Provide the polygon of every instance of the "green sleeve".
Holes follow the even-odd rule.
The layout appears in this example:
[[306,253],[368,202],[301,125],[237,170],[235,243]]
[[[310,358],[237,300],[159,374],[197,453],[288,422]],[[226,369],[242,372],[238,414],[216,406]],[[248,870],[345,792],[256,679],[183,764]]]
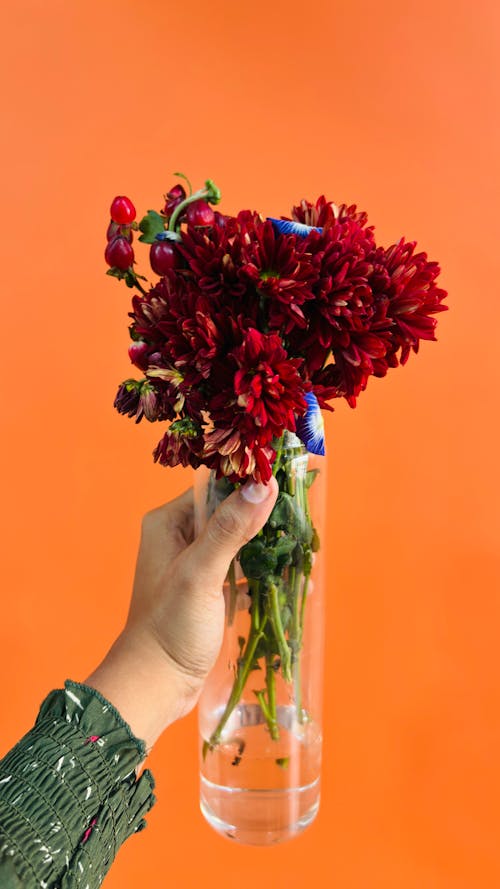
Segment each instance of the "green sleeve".
[[114,707],[95,690],[68,680],[64,689],[51,692],[43,703],[34,726],[0,762],[0,886],[4,889],[59,889],[95,889],[100,886],[120,846],[129,836],[145,827],[144,815],[155,802],[153,777],[147,769],[136,779],[136,768],[145,757],[144,743],[135,737]]

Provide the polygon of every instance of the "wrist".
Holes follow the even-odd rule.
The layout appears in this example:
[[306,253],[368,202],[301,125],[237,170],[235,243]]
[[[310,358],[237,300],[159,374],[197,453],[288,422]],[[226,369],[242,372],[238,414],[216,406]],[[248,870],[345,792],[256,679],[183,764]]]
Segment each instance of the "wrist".
[[135,736],[143,740],[149,750],[168,725],[178,719],[187,712],[185,687],[183,681],[149,632],[142,629],[127,626],[116,640],[102,662],[84,682],[98,690],[117,710],[130,727]]

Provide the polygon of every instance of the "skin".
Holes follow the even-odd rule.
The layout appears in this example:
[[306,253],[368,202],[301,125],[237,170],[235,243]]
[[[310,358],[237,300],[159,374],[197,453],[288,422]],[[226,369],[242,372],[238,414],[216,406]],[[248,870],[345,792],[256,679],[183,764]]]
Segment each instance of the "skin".
[[242,546],[257,533],[267,520],[276,501],[277,485],[273,477],[267,486],[250,483],[235,491],[219,506],[197,539],[193,538],[193,491],[189,490],[178,498],[148,513],[144,516],[131,603],[125,627],[100,665],[84,682],[95,688],[115,706],[136,736],[144,740],[148,751],[168,725],[190,712],[196,704],[207,676],[216,661],[223,640],[225,608],[222,589],[230,562]]

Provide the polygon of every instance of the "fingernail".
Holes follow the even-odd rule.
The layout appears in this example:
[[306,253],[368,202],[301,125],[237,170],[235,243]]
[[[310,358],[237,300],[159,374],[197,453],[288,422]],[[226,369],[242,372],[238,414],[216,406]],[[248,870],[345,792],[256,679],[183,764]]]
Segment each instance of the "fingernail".
[[268,485],[260,484],[253,482],[248,482],[240,488],[241,496],[248,502],[255,504],[261,503],[268,497],[270,489]]

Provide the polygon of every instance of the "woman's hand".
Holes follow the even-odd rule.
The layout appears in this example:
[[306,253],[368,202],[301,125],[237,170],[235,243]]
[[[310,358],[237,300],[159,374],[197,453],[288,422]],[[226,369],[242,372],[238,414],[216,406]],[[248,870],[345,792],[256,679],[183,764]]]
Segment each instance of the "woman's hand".
[[137,736],[143,738],[149,748],[168,724],[186,714],[195,706],[207,675],[213,666],[219,653],[224,631],[224,600],[222,589],[230,562],[242,546],[257,533],[267,520],[276,500],[277,485],[274,477],[267,486],[249,483],[231,494],[216,510],[200,535],[193,540],[193,496],[191,490],[173,501],[148,513],[144,518],[132,598],[127,624],[103,662],[85,683],[98,689],[118,710]]

